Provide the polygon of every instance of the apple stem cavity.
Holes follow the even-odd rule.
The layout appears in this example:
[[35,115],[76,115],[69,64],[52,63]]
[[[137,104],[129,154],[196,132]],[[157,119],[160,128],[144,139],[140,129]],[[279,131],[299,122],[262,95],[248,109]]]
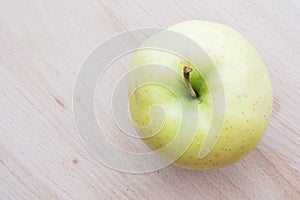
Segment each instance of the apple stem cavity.
[[193,69],[190,67],[184,66],[183,69],[183,73],[186,87],[189,93],[192,97],[196,99],[198,96],[196,92],[193,88],[190,82],[190,71],[191,73]]

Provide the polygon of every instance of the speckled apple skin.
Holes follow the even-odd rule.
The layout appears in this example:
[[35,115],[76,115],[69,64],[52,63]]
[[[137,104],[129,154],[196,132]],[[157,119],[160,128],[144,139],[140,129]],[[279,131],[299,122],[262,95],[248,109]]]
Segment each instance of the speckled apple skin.
[[[201,93],[201,100],[189,98],[183,84],[179,82],[173,83],[178,85],[178,89],[182,96],[176,97],[164,87],[154,84],[146,85],[136,90],[130,98],[130,109],[133,121],[135,125],[142,126],[152,123],[159,123],[159,117],[150,119],[149,111],[153,105],[160,104],[165,111],[166,120],[162,129],[156,135],[143,140],[154,150],[159,149],[170,143],[177,133],[181,123],[190,123],[187,121],[182,122],[180,106],[177,100],[180,99],[189,102],[198,101],[199,113],[199,124],[197,133],[191,145],[188,149],[174,164],[181,167],[192,169],[209,169],[222,167],[233,163],[243,158],[248,154],[256,147],[263,136],[268,126],[272,110],[273,102],[273,97],[271,83],[263,62],[256,50],[241,34],[229,27],[221,24],[205,21],[187,21],[174,25],[168,29],[183,34],[201,46],[205,51],[215,66],[217,70],[205,74],[201,74],[194,70],[191,74],[191,81],[192,85],[197,91]],[[203,158],[199,158],[199,153],[208,132],[209,126],[215,124],[211,124],[212,114],[212,104],[211,95],[209,89],[201,76],[206,76],[206,80],[210,81],[214,81],[214,73],[219,73],[222,80],[225,94],[225,117],[220,137],[208,155]],[[191,65],[188,61],[164,51],[154,50],[142,50],[135,53],[132,65],[132,69],[147,64],[157,64],[167,66],[177,71],[182,75],[182,68],[186,65]],[[149,74],[140,74],[141,75],[132,79],[141,79]],[[137,129],[142,137],[145,133]],[[129,84],[136,82],[136,80],[129,80]],[[162,155],[167,158],[169,155]],[[181,148],[179,143],[178,148]]]

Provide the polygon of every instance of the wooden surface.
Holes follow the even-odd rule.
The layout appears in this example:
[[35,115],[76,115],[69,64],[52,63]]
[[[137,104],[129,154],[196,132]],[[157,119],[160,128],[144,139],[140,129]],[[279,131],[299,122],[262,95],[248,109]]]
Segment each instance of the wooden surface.
[[[300,199],[300,88],[299,84],[300,74],[300,3],[296,1],[263,1],[259,0],[249,1],[203,1],[189,0],[183,1],[147,0],[143,1],[63,0],[1,0],[0,5],[0,158],[0,199],[218,199]],[[191,19],[204,19],[224,23],[234,28],[247,37],[260,53],[266,65],[272,80],[275,101],[274,110],[269,129],[259,146],[249,155],[241,161],[229,167],[208,171],[192,171],[170,166],[159,171],[140,175],[135,175],[118,172],[101,165],[83,147],[74,126],[72,115],[72,94],[76,76],[83,61],[94,47],[117,33],[141,27],[168,27],[178,22]]]

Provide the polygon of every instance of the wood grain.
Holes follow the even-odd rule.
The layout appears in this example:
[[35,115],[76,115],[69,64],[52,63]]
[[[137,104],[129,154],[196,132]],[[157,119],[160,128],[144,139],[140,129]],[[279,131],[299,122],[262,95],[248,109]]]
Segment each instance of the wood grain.
[[[78,0],[46,0],[42,1],[34,0],[23,1],[11,0],[1,0],[0,6],[0,199],[300,199],[300,81],[300,59],[299,55],[300,43],[300,5],[295,1],[274,0],[270,1],[217,1],[175,0],[171,1],[161,0],[128,1]],[[72,111],[72,93],[78,70],[90,51],[98,44],[121,32],[141,27],[167,27],[181,21],[199,19],[219,22],[229,25],[247,37],[260,53],[266,65],[272,80],[275,101],[273,114],[268,131],[259,146],[248,156],[240,162],[222,169],[207,171],[192,171],[170,166],[157,172],[139,175],[126,174],[109,169],[97,162],[83,147],[73,124]]]

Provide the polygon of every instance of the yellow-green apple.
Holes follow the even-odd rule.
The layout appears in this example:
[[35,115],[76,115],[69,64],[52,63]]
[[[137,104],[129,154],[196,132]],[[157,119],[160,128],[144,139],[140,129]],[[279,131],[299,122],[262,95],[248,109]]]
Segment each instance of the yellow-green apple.
[[[255,148],[263,136],[268,126],[272,110],[273,100],[271,83],[263,62],[256,50],[241,34],[229,27],[218,23],[203,21],[187,21],[174,25],[168,29],[189,38],[203,49],[215,67],[202,72],[188,60],[170,52],[154,49],[146,49],[135,52],[131,70],[137,69],[142,66],[151,64],[165,66],[177,72],[181,77],[183,81],[169,79],[179,96],[159,84],[147,84],[137,88],[129,98],[131,115],[137,131],[141,136],[151,136],[143,139],[153,150],[158,150],[172,142],[183,123],[192,123],[188,120],[182,121],[180,104],[177,100],[184,101],[185,105],[197,103],[197,108],[199,112],[198,123],[195,136],[187,150],[173,163],[184,168],[197,169],[208,169],[222,167],[233,163],[243,158]],[[212,91],[205,80],[213,82],[215,73],[218,73],[221,80],[224,93],[224,117],[221,129],[217,139],[205,156],[199,154],[209,133],[209,127],[215,125],[212,119],[213,112],[212,105]],[[158,130],[150,129],[140,129],[152,123],[157,123],[157,127],[162,124],[161,116],[155,113],[149,114],[149,110],[156,105],[161,105],[165,113],[162,127]],[[142,70],[138,76],[130,77],[129,86],[137,82],[145,76],[155,76],[156,71],[151,74]],[[175,149],[163,152],[163,156],[167,158]],[[194,111],[186,109],[185,115]],[[180,143],[176,148],[181,149]],[[168,73],[164,75],[168,80]]]

